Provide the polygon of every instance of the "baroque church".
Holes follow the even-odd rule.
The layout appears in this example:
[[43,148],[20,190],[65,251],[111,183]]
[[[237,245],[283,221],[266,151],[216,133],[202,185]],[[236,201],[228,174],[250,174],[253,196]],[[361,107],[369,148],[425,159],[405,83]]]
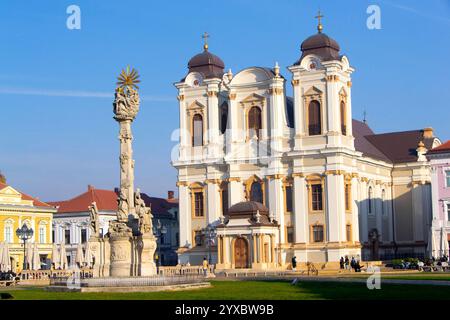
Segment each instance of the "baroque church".
[[[172,162],[178,173],[180,234],[179,263],[199,264],[208,256],[218,269],[250,268],[257,269],[289,268],[293,255],[300,265],[309,262],[333,265],[346,256],[367,260],[389,259],[395,256],[424,256],[427,249],[431,210],[430,168],[425,153],[441,143],[430,128],[409,131],[375,134],[365,122],[352,119],[352,74],[355,70],[350,64],[349,57],[341,54],[339,44],[323,32],[319,14],[318,32],[302,42],[298,60],[288,67],[289,77],[282,75],[277,64],[272,68],[250,67],[233,74],[219,57],[211,53],[206,42],[203,52],[190,59],[186,77],[174,84],[178,90],[180,131],[178,158]],[[292,86],[293,97],[286,96],[286,86]]]

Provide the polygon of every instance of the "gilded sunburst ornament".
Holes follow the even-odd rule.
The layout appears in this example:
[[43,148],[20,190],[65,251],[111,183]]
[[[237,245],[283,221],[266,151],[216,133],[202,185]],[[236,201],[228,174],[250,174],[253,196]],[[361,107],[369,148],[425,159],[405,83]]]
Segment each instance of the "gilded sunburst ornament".
[[139,77],[140,77],[137,71],[133,68],[132,68],[130,72],[130,68],[128,65],[126,69],[127,70],[123,69],[117,79],[118,80],[117,85],[117,90],[122,90],[128,88],[139,89],[138,85],[136,84],[140,83]]

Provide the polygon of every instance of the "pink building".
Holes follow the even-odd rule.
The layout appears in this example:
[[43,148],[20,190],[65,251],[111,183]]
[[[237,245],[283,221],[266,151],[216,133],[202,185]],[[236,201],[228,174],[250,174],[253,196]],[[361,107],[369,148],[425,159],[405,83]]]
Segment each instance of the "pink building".
[[431,171],[432,197],[432,219],[430,236],[430,240],[428,247],[428,252],[430,256],[439,257],[443,255],[449,256],[450,226],[450,140],[437,147],[432,149],[427,153],[427,157],[430,161]]

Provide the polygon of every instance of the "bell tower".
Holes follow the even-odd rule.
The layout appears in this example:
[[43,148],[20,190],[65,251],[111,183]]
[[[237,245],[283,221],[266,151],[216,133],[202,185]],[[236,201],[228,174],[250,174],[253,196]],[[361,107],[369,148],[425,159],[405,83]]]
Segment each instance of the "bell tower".
[[329,147],[344,147],[354,150],[352,131],[351,92],[351,75],[354,70],[350,65],[347,57],[340,54],[340,46],[336,41],[323,32],[322,17],[320,13],[316,16],[318,20],[317,33],[306,39],[301,45],[301,58],[288,68],[292,74],[292,82],[294,95],[295,135],[295,149],[300,150],[305,145],[312,145],[306,141],[313,139],[318,148]]

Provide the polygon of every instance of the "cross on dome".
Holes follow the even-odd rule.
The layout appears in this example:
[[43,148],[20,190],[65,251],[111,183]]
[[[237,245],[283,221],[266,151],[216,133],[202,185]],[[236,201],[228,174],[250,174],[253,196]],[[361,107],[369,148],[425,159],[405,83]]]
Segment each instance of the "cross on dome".
[[322,26],[321,20],[324,16],[321,13],[319,9],[318,14],[318,15],[314,17],[318,19],[318,24],[317,29],[319,33],[321,33],[323,29],[323,24]]
[[202,36],[202,37],[204,40],[204,45],[203,47],[205,51],[207,51],[209,46],[208,45],[208,39],[210,36],[206,31]]

